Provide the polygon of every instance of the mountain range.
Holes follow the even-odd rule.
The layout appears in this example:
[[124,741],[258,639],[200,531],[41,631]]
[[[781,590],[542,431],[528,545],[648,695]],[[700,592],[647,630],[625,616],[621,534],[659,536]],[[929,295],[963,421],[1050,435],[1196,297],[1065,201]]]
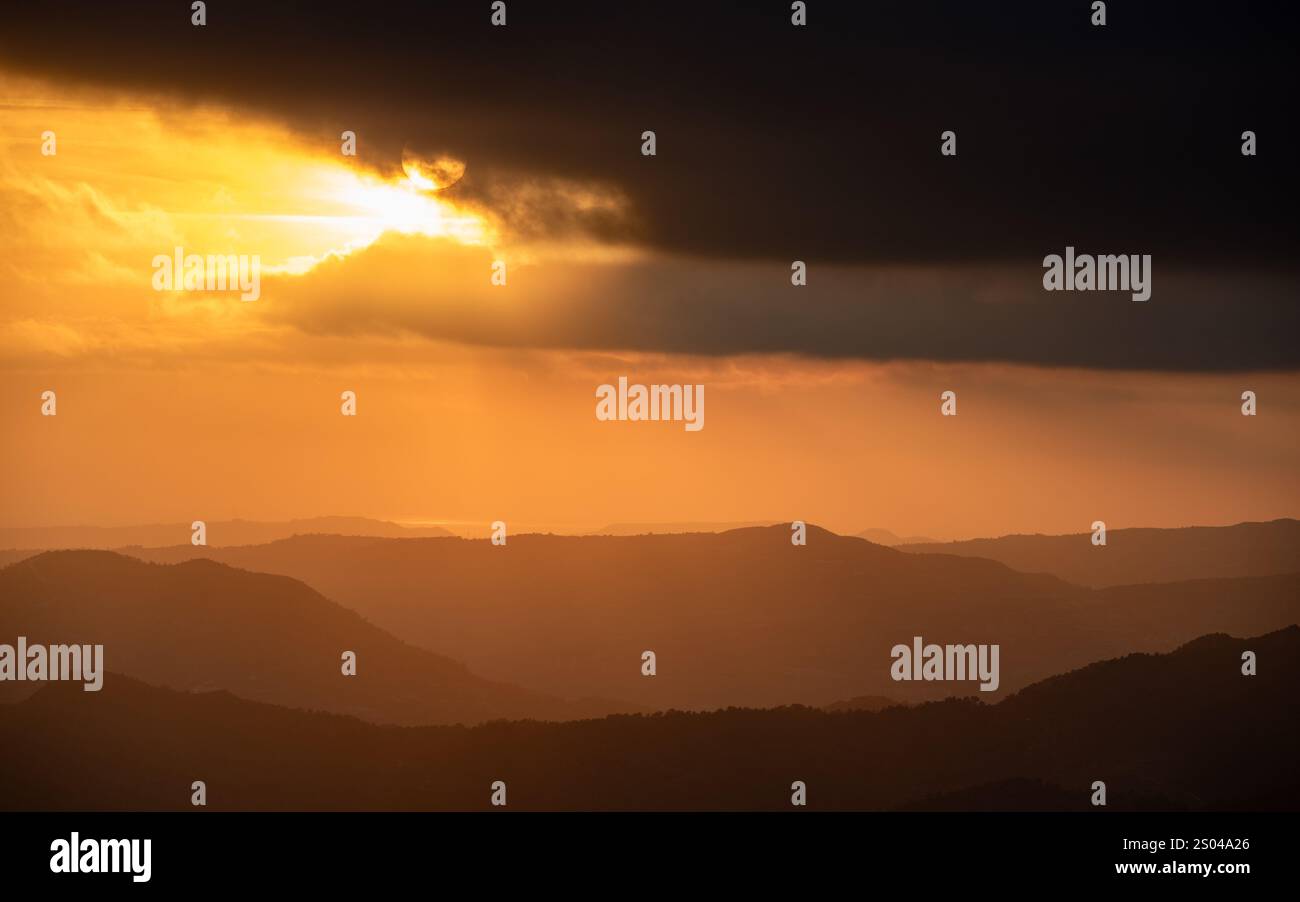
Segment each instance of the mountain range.
[[[904,703],[978,691],[974,683],[895,682],[890,677],[891,649],[920,635],[927,642],[1001,646],[1001,695],[1067,669],[1132,651],[1166,651],[1207,632],[1258,633],[1300,622],[1300,574],[1175,582],[1095,590],[1070,584],[1050,575],[1020,573],[994,561],[951,555],[910,553],[809,527],[806,546],[792,546],[787,525],[698,534],[621,537],[517,535],[500,547],[483,540],[302,536],[258,546],[206,549],[189,546],[131,551],[152,561],[176,562],[200,555],[240,568],[298,579],[404,640],[464,663],[476,674],[564,698],[615,698],[644,709],[706,709],[727,706],[825,705],[863,695],[882,695]],[[642,676],[642,655],[654,651],[658,673]]]
[[1264,522],[1248,522],[1227,526],[1196,526],[1174,529],[1137,528],[1107,530],[1105,546],[1093,545],[1091,532],[1071,535],[1016,535],[943,543],[925,542],[900,545],[902,551],[921,554],[939,553],[996,560],[1018,571],[1048,573],[1075,584],[1096,587],[1141,583],[1283,574],[1300,571],[1300,521],[1288,518]]
[[856,534],[860,538],[865,539],[873,543],[892,547],[907,544],[932,543],[936,540],[920,536],[900,536],[888,530],[876,528],[865,530]]
[[[110,552],[85,550],[43,553],[0,570],[0,641],[12,645],[20,634],[32,644],[103,644],[106,668],[155,685],[183,690],[226,690],[244,698],[300,708],[346,713],[377,722],[405,724],[476,722],[499,718],[567,719],[636,707],[590,700],[571,702],[476,676],[461,663],[403,642],[299,582],[286,577],[248,572],[201,559],[164,567]],[[356,653],[356,676],[342,675],[342,655],[346,650]],[[8,697],[36,688],[34,683],[0,683]]]
[[[1162,656],[1129,655],[1041,681],[994,705],[959,698],[879,711],[829,712],[800,707],[620,715],[568,723],[496,722],[474,727],[389,728],[338,715],[284,709],[219,692],[189,693],[153,687],[110,672],[99,695],[69,684],[50,684],[0,715],[0,743],[6,751],[6,766],[0,774],[0,805],[7,809],[190,809],[191,783],[205,781],[209,809],[489,810],[493,782],[506,782],[508,809],[789,810],[793,781],[805,783],[809,809],[1092,810],[1093,782],[1106,784],[1107,809],[1202,809],[1293,810],[1300,805],[1300,779],[1293,765],[1300,756],[1300,627],[1246,639],[1209,635]],[[1258,676],[1241,675],[1242,651],[1257,654]]]
[[[251,521],[245,520],[205,521],[208,546],[259,544],[301,534],[328,534],[397,537],[427,537],[452,535],[448,530],[438,527],[407,527],[392,522],[360,517],[329,516],[285,521]],[[0,550],[55,550],[77,548],[111,549],[132,546],[167,546],[189,541],[192,534],[190,522],[133,526],[95,527],[87,526],[0,528]]]

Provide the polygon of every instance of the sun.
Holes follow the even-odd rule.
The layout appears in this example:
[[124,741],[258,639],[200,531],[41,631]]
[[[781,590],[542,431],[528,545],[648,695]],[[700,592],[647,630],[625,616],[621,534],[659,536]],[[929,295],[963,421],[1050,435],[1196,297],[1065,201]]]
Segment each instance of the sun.
[[463,162],[442,159],[428,165],[409,158],[403,161],[403,176],[388,181],[374,174],[348,169],[337,169],[327,176],[326,196],[344,208],[336,217],[342,221],[349,221],[356,233],[350,243],[349,251],[370,244],[386,231],[452,239],[468,245],[490,244],[494,237],[493,230],[482,216],[460,209],[436,193],[459,180],[465,169]]

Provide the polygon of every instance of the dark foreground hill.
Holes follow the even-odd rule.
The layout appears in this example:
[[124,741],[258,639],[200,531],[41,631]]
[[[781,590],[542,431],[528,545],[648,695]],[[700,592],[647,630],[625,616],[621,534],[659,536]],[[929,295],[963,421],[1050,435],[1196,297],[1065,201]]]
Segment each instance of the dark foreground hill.
[[[0,805],[9,809],[188,809],[193,780],[206,782],[209,809],[488,809],[493,781],[506,782],[508,809],[789,809],[792,782],[805,782],[809,808],[1091,809],[1092,783],[1105,781],[1108,808],[1300,810],[1300,627],[1253,638],[1203,637],[1165,656],[1132,655],[1045,680],[996,705],[957,699],[877,712],[834,713],[806,708],[624,715],[568,723],[504,722],[472,727],[383,728],[346,717],[296,711],[241,700],[226,693],[182,694],[110,675],[100,695],[65,684],[51,684],[23,703],[0,708],[0,745],[6,752],[0,775]],[[1240,655],[1247,649],[1257,654],[1258,676],[1242,676]]]
[[1281,519],[1268,522],[1251,522],[1219,527],[1190,527],[1174,529],[1137,528],[1108,530],[1106,546],[1093,546],[1090,532],[1072,535],[1017,535],[944,543],[918,543],[898,546],[908,553],[940,553],[995,560],[1021,572],[1049,573],[1075,584],[1098,587],[1142,583],[1274,575],[1300,571],[1300,520]]
[[[1134,651],[1166,651],[1207,632],[1254,635],[1300,621],[1300,575],[1091,591],[1048,576],[1018,573],[989,560],[907,553],[809,527],[807,546],[792,546],[788,525],[709,534],[616,537],[513,535],[505,546],[456,538],[403,540],[316,536],[236,549],[156,549],[137,553],[158,560],[179,560],[199,554],[255,571],[284,574],[303,581],[404,639],[466,663],[478,674],[560,696],[627,699],[647,709],[709,709],[733,705],[768,707],[796,703],[820,706],[863,695],[883,695],[903,703],[977,692],[976,683],[893,682],[890,649],[920,636],[928,643],[1000,644],[1001,694],[1087,663]],[[657,655],[657,676],[642,677],[640,659],[647,649]]]
[[[0,643],[15,645],[18,635],[39,644],[103,644],[107,668],[157,685],[189,690],[224,689],[246,698],[296,707],[352,714],[377,722],[413,724],[472,722],[505,717],[567,718],[628,709],[619,705],[575,704],[478,677],[456,661],[403,642],[300,583],[286,577],[245,572],[203,559],[175,565],[151,564],[110,552],[85,550],[43,553],[0,570]],[[357,677],[342,675],[342,655],[347,650],[357,655]],[[10,694],[30,683],[2,683],[0,687]]]

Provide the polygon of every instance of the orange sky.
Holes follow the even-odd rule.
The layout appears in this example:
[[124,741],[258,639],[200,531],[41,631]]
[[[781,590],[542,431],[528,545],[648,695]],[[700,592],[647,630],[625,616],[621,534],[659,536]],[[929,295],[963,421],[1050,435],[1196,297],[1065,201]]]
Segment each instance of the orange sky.
[[[491,521],[578,528],[621,522],[801,519],[846,532],[875,527],[942,538],[1022,532],[1083,532],[1098,518],[1112,528],[1224,523],[1298,514],[1294,440],[1300,420],[1296,374],[1154,374],[953,363],[829,361],[778,355],[702,357],[593,348],[579,321],[564,318],[572,299],[620,285],[637,266],[659,266],[724,282],[730,271],[563,234],[515,236],[488,209],[461,209],[401,175],[366,172],[332,146],[312,146],[275,123],[137,98],[95,95],[0,75],[0,102],[8,105],[0,137],[0,294],[0,467],[5,475],[0,526],[133,523],[354,514],[410,521]],[[626,374],[632,382],[704,383],[707,427],[693,434],[676,423],[603,423],[595,418],[595,388]],[[262,262],[262,297],[153,291],[151,260],[179,246],[196,253],[258,254]],[[610,187],[554,182],[527,186],[550,210],[607,208],[611,215],[636,215]],[[940,417],[940,392],[958,392],[958,417]],[[339,415],[343,390],[358,392],[359,416]],[[1258,393],[1259,416],[1240,416],[1240,393]],[[488,284],[493,260],[508,262],[507,287]],[[41,417],[41,392],[57,391],[58,416]],[[46,129],[57,134],[57,155],[39,154]]]

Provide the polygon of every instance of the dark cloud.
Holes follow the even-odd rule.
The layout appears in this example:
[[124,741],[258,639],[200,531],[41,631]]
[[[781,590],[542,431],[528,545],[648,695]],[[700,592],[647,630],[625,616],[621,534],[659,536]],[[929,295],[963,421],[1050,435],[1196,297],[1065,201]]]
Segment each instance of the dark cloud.
[[1250,272],[1217,273],[1172,267],[1154,270],[1152,300],[1135,303],[1126,292],[1043,292],[1039,262],[967,265],[815,265],[806,287],[791,287],[788,266],[760,261],[714,261],[677,257],[618,264],[557,262],[511,267],[507,288],[490,287],[491,252],[444,240],[391,236],[352,256],[327,262],[309,274],[264,285],[262,302],[270,316],[313,333],[333,335],[418,334],[429,338],[496,347],[667,352],[707,355],[784,352],[828,358],[1011,362],[1037,365],[1160,371],[1233,371],[1295,368],[1294,344],[1300,320],[1288,279]]
[[[657,3],[508,0],[509,26],[489,26],[489,3],[415,0],[371,4],[209,2],[206,28],[189,25],[189,3],[163,0],[126,4],[48,0],[8,10],[0,38],[0,67],[211,102],[271,115],[332,147],[341,129],[354,129],[369,163],[395,168],[405,150],[466,160],[468,174],[451,192],[499,209],[528,237],[550,229],[639,244],[699,263],[628,269],[604,295],[584,290],[539,305],[554,317],[492,318],[491,306],[456,318],[444,310],[413,318],[398,305],[371,324],[488,343],[639,348],[700,352],[785,351],[831,356],[996,359],[1086,366],[1173,369],[1296,368],[1297,345],[1295,52],[1300,13],[1292,3],[1111,2],[1107,27],[1089,26],[1089,3],[1033,0],[871,3],[811,1],[807,28],[789,25],[789,3]],[[1156,270],[1153,301],[1135,305],[1124,295],[1042,293],[1040,260],[1070,244],[1085,252],[1152,254]],[[627,216],[550,205],[545,185],[554,180],[598,184],[627,199]],[[805,294],[784,291],[791,259],[846,266],[847,277],[815,269]],[[884,284],[877,275],[901,264],[934,267],[933,275]],[[971,266],[997,268],[1000,277],[982,287],[962,283]],[[658,132],[658,157],[641,157],[639,135],[647,127]],[[959,156],[940,157],[939,134],[957,131]],[[1239,135],[1256,130],[1260,155],[1242,158]],[[357,313],[340,312],[330,329],[358,328]],[[323,328],[325,312],[299,320]],[[512,203],[524,185],[544,186]],[[762,270],[729,268],[740,259]]]
[[[633,200],[631,221],[591,223],[599,234],[695,255],[848,261],[946,261],[1034,257],[1067,243],[1154,254],[1161,260],[1289,261],[1297,241],[1293,56],[1300,16],[1291,3],[1112,2],[1106,28],[1089,26],[1089,3],[997,2],[811,3],[807,28],[793,28],[787,2],[679,4],[510,0],[508,27],[491,27],[488,2],[283,3],[211,1],[205,29],[190,26],[188,3],[165,0],[125,4],[47,0],[8,10],[0,38],[0,60],[9,67],[218,101],[274,114],[333,144],[341,128],[355,129],[370,160],[392,166],[405,149],[452,153],[470,164],[460,194],[490,196],[512,178],[555,177],[605,182]],[[1260,156],[1242,158],[1238,136],[1247,127],[1259,133]],[[957,131],[959,155],[945,160],[937,150],[942,129]],[[639,134],[648,127],[658,133],[659,156],[639,156]]]

